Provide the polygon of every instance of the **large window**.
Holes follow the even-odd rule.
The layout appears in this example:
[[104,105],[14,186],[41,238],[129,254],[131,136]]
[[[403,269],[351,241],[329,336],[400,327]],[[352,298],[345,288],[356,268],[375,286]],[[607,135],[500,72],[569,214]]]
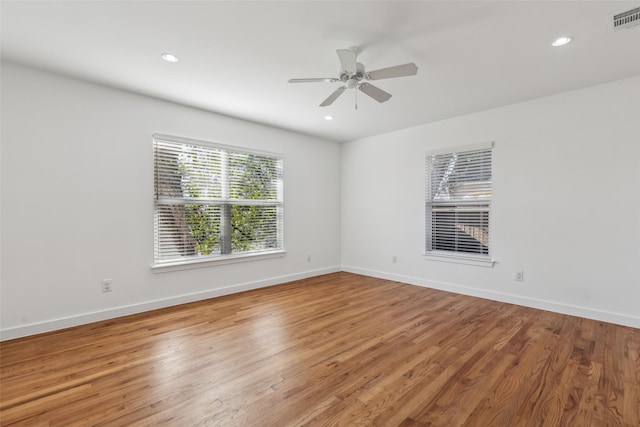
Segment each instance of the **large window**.
[[490,218],[492,191],[492,142],[454,151],[427,154],[426,193],[426,250],[428,255],[438,255],[460,257],[479,257],[490,258]]
[[275,155],[248,151],[175,137],[154,135],[155,188],[154,217],[154,265],[226,258],[283,251],[283,162],[281,157]]

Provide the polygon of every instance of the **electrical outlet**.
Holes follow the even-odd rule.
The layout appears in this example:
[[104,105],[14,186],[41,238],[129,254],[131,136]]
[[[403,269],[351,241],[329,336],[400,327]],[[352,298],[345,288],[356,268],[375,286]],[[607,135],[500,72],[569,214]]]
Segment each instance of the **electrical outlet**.
[[393,255],[395,256],[392,256],[392,263],[396,264],[397,262],[397,256]]
[[101,283],[101,288],[103,293],[112,292],[112,279],[103,279]]
[[524,279],[524,272],[522,271],[516,271],[514,276],[514,280],[517,281],[523,281]]
[[310,262],[311,260],[311,254],[307,254],[306,261]]

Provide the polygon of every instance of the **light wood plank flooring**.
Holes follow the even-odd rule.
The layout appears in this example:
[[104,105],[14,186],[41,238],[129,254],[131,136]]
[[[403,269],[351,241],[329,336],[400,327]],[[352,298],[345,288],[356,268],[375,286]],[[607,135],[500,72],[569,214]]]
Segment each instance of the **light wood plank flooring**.
[[335,273],[282,285],[0,343],[1,367],[1,425],[102,426],[161,425],[174,426],[218,425],[227,426],[539,426],[640,426],[640,330],[347,273]]

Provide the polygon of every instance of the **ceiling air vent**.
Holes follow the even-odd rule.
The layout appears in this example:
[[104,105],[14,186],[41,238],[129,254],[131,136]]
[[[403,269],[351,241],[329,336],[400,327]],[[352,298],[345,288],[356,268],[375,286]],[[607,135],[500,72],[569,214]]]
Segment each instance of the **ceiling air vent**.
[[633,9],[613,16],[613,27],[614,31],[630,28],[640,24],[640,7]]

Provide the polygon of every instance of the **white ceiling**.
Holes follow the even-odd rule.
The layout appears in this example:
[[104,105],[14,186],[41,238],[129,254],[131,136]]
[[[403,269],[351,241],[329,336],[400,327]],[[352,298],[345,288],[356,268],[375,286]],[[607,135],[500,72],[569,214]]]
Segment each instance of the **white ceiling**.
[[[103,1],[1,1],[1,53],[4,60],[21,63],[243,119],[339,141],[347,141],[640,74],[640,27],[616,32],[609,27],[612,15],[640,6],[640,1],[438,1]],[[420,69],[416,76],[378,81],[376,85],[394,96],[381,105],[359,92],[358,111],[354,110],[354,90],[345,92],[330,108],[318,106],[340,84],[336,83],[288,84],[289,78],[338,76],[336,48],[360,48],[359,60],[372,70],[414,61]],[[550,43],[560,35],[571,35],[573,42],[561,48],[551,48]],[[159,56],[168,51],[181,58],[177,64],[164,63]],[[322,118],[329,113],[336,118],[329,122]]]

